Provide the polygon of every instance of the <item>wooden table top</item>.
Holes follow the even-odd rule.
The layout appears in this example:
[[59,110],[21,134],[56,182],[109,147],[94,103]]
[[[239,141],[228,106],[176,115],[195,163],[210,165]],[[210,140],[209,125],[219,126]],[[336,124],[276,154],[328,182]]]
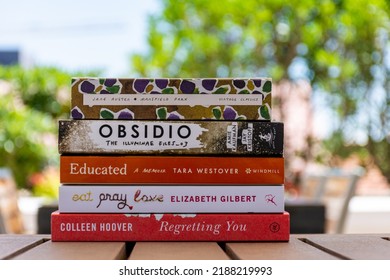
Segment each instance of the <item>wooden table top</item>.
[[388,234],[313,234],[301,235],[292,234],[289,242],[228,242],[224,243],[208,242],[76,242],[52,242],[49,235],[10,235],[4,234],[0,235],[0,259],[16,260],[81,260],[111,260],[115,259],[146,260],[257,260],[346,260],[350,259],[361,260],[390,260],[390,233]]

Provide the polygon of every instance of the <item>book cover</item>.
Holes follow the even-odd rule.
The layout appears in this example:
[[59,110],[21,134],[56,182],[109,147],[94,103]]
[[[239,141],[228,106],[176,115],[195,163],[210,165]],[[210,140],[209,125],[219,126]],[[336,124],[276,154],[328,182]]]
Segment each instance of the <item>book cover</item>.
[[115,185],[61,185],[59,188],[59,211],[62,213],[280,213],[284,211],[284,185],[266,186],[189,186],[185,185],[177,186],[137,186],[123,185],[119,186]]
[[176,121],[142,121],[120,120],[59,120],[59,154],[81,153],[96,154],[110,153],[133,154],[157,154],[176,155],[180,154],[187,155],[242,155],[283,157],[283,123],[279,122],[225,121],[190,121],[186,120]]
[[136,119],[140,120],[151,119],[188,119],[192,120],[203,119],[230,120],[244,119],[253,120],[270,120],[271,112],[271,106],[272,78],[236,78],[232,79],[226,78],[189,79],[169,78],[154,79],[142,78],[135,79],[93,78],[72,78],[71,93],[71,119]]
[[60,182],[64,184],[184,184],[214,184],[231,185],[284,184],[284,157],[220,157],[216,156],[212,157],[206,156],[156,156],[146,155],[142,156],[132,155],[60,155]]
[[93,214],[81,213],[77,214],[61,213],[57,211],[52,213],[51,220],[51,238],[53,242],[60,241],[222,241],[289,241],[290,233],[290,222],[288,212],[277,214],[188,214],[183,215],[167,214],[153,214],[137,215],[115,214]]

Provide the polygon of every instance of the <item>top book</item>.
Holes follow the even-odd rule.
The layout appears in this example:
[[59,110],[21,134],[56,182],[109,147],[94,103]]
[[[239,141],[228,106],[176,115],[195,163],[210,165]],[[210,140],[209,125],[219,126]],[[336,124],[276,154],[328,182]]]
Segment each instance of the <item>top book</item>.
[[169,119],[176,120],[180,119],[195,120],[209,119],[218,120],[258,120],[271,121],[271,102],[272,78],[208,78],[202,79],[162,78],[158,79],[138,78],[73,78],[71,88],[71,119],[122,119],[145,120],[164,120]]

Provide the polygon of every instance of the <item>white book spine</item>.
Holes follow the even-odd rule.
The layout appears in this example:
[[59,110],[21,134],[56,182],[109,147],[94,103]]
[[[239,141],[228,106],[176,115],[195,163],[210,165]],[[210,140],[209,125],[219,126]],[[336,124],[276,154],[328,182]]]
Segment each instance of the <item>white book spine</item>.
[[59,189],[59,212],[68,213],[282,213],[284,210],[284,185],[234,186],[136,186],[130,185],[126,186],[104,185],[61,185]]

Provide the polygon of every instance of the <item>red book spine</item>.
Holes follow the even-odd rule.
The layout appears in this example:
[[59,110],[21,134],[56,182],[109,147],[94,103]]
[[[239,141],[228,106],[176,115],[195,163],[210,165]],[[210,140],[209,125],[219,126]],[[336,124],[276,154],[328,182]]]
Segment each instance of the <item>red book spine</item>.
[[119,214],[67,214],[56,211],[51,215],[51,231],[52,241],[226,241],[289,241],[290,227],[289,213],[271,214],[189,214],[184,215],[164,214],[131,215]]
[[128,155],[92,156],[60,155],[60,179],[63,184],[168,184],[204,184],[241,185],[260,184],[277,185],[284,184],[284,158],[280,157],[234,157],[166,156],[142,156]]

